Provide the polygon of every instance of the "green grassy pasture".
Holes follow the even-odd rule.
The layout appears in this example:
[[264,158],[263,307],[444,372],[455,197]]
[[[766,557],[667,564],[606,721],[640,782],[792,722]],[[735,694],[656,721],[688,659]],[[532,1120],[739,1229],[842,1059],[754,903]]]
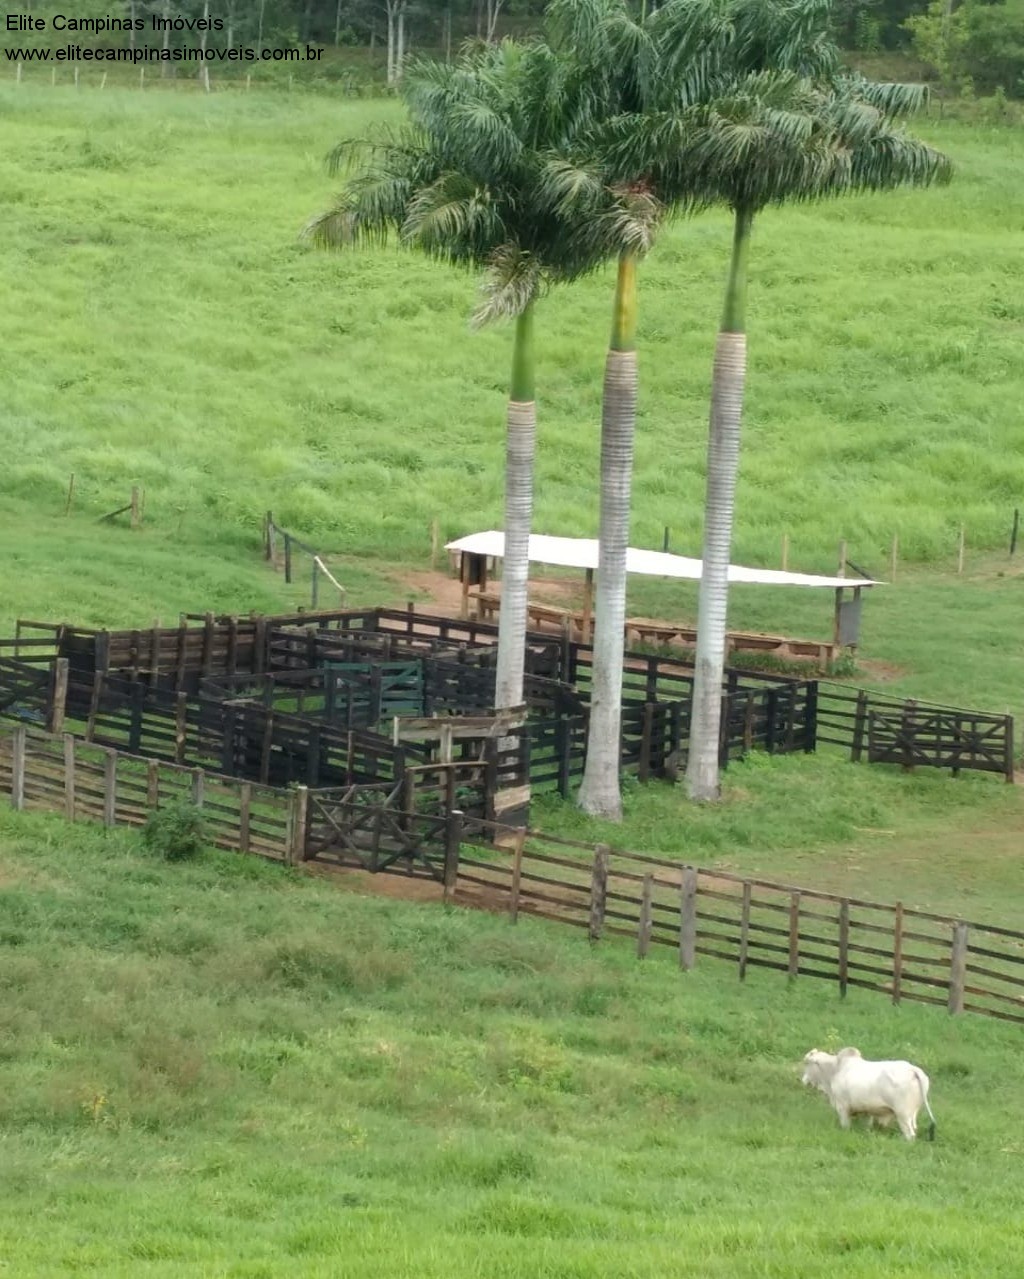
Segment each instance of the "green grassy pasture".
[[[852,992],[846,1005],[826,985],[754,972],[745,986],[713,960],[682,977],[668,954],[637,964],[625,943],[590,947],[567,929],[366,897],[247,858],[212,854],[194,867],[156,864],[129,835],[12,814],[0,803],[0,1269],[13,1275],[520,1277],[816,1277],[840,1267],[852,1279],[1019,1275],[1019,1029]],[[304,579],[287,588],[258,555],[262,512],[329,552],[353,604],[405,599],[399,569],[425,566],[432,518],[446,537],[500,524],[508,333],[468,334],[474,281],[396,252],[328,258],[301,246],[297,232],[332,191],[320,163],[327,148],[398,108],[311,95],[74,90],[27,82],[1,88],[0,630],[19,616],[140,627],[182,611],[271,609],[308,600]],[[751,301],[751,377],[735,559],[777,567],[784,532],[794,569],[830,570],[841,537],[855,562],[884,577],[893,532],[903,548],[899,579],[867,601],[859,680],[926,699],[1021,713],[1020,574],[1004,550],[1024,480],[1019,441],[1023,148],[1020,130],[929,119],[919,127],[958,162],[950,189],[766,215],[756,234]],[[1020,926],[1020,791],[997,782],[851,766],[826,752],[813,758],[753,758],[729,769],[723,806],[694,812],[675,788],[627,785],[625,826],[608,830],[549,800],[535,810],[544,828],[713,865]],[[707,391],[730,231],[723,217],[670,230],[642,272],[642,418],[637,454],[633,543],[695,553],[699,545]],[[612,283],[606,275],[546,301],[539,318],[541,423],[536,528],[555,534],[594,534],[600,378]],[[940,1140],[910,1147],[884,1134],[840,1133],[821,1098],[800,1091],[794,1064],[808,1047],[840,1045],[918,1060],[932,1073]],[[828,635],[831,600],[815,593],[735,591],[733,626]],[[630,611],[682,619],[696,614],[690,587],[636,581]],[[96,524],[136,482],[147,491],[143,530]],[[959,525],[967,526],[967,571],[953,574]],[[76,503],[62,514],[72,471]]]
[[[670,951],[638,964],[626,943],[609,942],[592,949],[570,929],[347,894],[337,886],[239,856],[212,855],[195,865],[157,863],[128,835],[65,824],[0,812],[0,1187],[0,1256],[11,1275],[394,1276],[398,1279],[563,1276],[811,1277],[835,1267],[859,1279],[1019,1274],[1019,1133],[1013,1121],[1022,1087],[1018,1029],[853,992],[845,1005],[823,985],[754,972],[742,987],[729,967],[709,960],[681,976]],[[839,1130],[821,1097],[800,1089],[795,1065],[808,1047],[844,1043],[920,1061],[931,1073],[939,1139],[910,1146],[889,1134]]]
[[[422,562],[432,517],[447,537],[501,522],[503,409],[510,334],[467,332],[474,280],[396,251],[326,257],[299,244],[299,230],[332,195],[321,161],[333,142],[397,115],[396,105],[312,96],[147,94],[127,89],[80,90],[25,84],[0,91],[6,141],[0,167],[6,231],[0,251],[4,491],[41,515],[60,510],[69,472],[76,472],[82,509],[101,513],[124,501],[132,480],[146,485],[148,518],[159,527],[207,516],[229,542],[272,507],[283,524],[355,555]],[[1017,219],[1024,148],[1019,130],[930,120],[919,128],[956,159],[959,180],[947,189],[765,214],[755,234],[750,320],[751,374],[736,544],[737,560],[777,564],[782,532],[790,533],[794,567],[829,568],[840,537],[853,558],[877,570],[896,530],[907,560],[952,562],[959,523],[978,549],[1003,545],[1024,486],[1017,439],[1024,238]],[[693,552],[699,545],[708,385],[730,231],[723,215],[668,230],[641,273],[642,392],[633,540],[653,547],[669,525],[674,549]],[[555,533],[594,534],[600,380],[612,282],[606,274],[546,301],[539,317],[541,422],[536,527]]]

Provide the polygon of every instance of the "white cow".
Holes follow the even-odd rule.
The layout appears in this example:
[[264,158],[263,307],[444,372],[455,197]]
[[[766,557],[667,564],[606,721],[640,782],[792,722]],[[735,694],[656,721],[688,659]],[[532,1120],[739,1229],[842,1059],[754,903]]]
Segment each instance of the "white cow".
[[853,1115],[865,1115],[884,1126],[896,1120],[906,1140],[914,1140],[917,1129],[917,1115],[923,1104],[931,1120],[927,1139],[934,1140],[935,1120],[928,1101],[930,1082],[925,1072],[907,1061],[869,1061],[864,1059],[858,1049],[848,1046],[835,1055],[813,1049],[804,1058],[803,1084],[817,1088],[824,1093],[837,1113],[841,1127],[848,1128]]

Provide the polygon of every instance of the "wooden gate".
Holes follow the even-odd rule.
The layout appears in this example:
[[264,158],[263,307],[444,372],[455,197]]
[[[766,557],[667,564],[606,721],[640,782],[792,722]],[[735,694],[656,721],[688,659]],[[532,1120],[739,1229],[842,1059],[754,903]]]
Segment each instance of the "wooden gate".
[[900,764],[907,771],[918,765],[952,769],[954,776],[962,769],[1000,773],[1013,781],[1012,717],[985,715],[917,706],[909,702],[897,711],[868,709],[867,753],[869,762]]
[[422,715],[424,707],[424,673],[422,660],[408,662],[348,663],[325,663],[325,715],[328,720],[350,726],[371,726],[396,715]]
[[315,790],[310,793],[304,858],[342,866],[356,866],[375,873],[398,870],[397,863],[405,862],[405,873],[423,872],[440,882],[444,882],[446,817],[414,812],[405,805],[407,786],[401,781],[393,785],[357,785],[335,790]]
[[45,724],[53,676],[48,666],[23,663],[19,661],[0,658],[0,716],[15,719]]

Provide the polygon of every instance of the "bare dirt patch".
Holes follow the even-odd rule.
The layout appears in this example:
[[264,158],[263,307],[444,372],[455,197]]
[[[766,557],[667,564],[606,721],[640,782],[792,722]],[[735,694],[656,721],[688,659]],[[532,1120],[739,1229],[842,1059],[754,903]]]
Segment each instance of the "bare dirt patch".
[[905,676],[910,673],[907,668],[891,663],[869,659],[858,658],[856,664],[856,672],[853,678],[854,683],[865,676],[875,683],[885,683],[894,681]]
[[[427,605],[439,615],[457,617],[461,608],[462,592],[459,580],[442,571],[420,570],[395,570],[390,575],[400,589],[407,592],[410,598]],[[543,578],[530,578],[530,600],[566,607],[582,604],[582,588],[570,580]],[[500,594],[500,580],[488,585],[488,592]]]
[[[381,896],[405,901],[439,903],[443,901],[443,888],[439,881],[423,877],[384,872],[375,874],[364,870],[333,866],[322,863],[311,862],[306,864],[307,872],[317,877],[332,880],[348,891],[364,895]],[[477,884],[460,884],[453,904],[500,913],[508,910],[508,895],[500,890],[490,890]]]

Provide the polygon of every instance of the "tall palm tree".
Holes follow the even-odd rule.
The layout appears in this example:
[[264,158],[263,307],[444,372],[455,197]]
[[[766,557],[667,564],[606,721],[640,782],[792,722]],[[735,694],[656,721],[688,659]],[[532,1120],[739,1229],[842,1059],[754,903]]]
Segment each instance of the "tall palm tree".
[[639,120],[669,87],[682,99],[700,91],[709,46],[724,33],[720,0],[676,0],[657,13],[634,15],[625,0],[555,0],[549,11],[549,31],[555,48],[588,87],[586,110],[590,126],[575,130],[570,153],[551,166],[551,184],[563,207],[588,220],[604,251],[618,256],[611,339],[605,369],[601,427],[599,544],[589,721],[585,767],[577,802],[586,812],[612,820],[621,820],[621,717],[627,573],[626,568],[638,385],[636,342],[638,261],[650,248],[666,207],[691,200],[687,183],[656,181],[652,169],[626,161],[609,164],[609,139],[621,135],[621,121]]
[[832,47],[819,39],[819,15],[831,0],[671,0],[659,9],[643,7],[638,16],[625,0],[552,0],[547,27],[553,44],[589,87],[587,110],[592,125],[573,134],[575,158],[582,169],[567,165],[557,174],[570,199],[625,189],[648,197],[648,216],[616,228],[621,234],[613,332],[606,368],[602,414],[599,546],[590,714],[585,767],[578,800],[584,811],[613,820],[621,819],[621,713],[627,577],[626,567],[637,394],[635,331],[637,257],[650,246],[657,221],[665,210],[693,212],[708,202],[709,193],[701,187],[699,169],[686,161],[696,105],[710,100],[736,77],[736,65],[791,64],[821,72],[833,70]]
[[507,425],[504,564],[498,644],[495,703],[499,709],[522,704],[527,604],[528,548],[531,523],[536,429],[534,306],[550,285],[575,279],[596,267],[606,252],[574,222],[572,205],[557,206],[544,179],[550,152],[566,146],[580,119],[586,118],[586,91],[579,79],[540,42],[524,46],[505,40],[499,46],[468,49],[455,65],[417,64],[402,83],[411,123],[399,130],[381,130],[367,140],[342,143],[332,154],[332,169],[345,171],[349,181],[335,206],[312,221],[307,231],[315,243],[326,246],[384,242],[394,232],[400,242],[449,263],[487,273],[474,324],[513,318],[515,325]]
[[949,160],[894,126],[892,117],[913,108],[920,95],[910,87],[871,85],[852,77],[836,77],[827,91],[791,75],[762,73],[738,82],[733,93],[701,112],[690,158],[733,211],[733,245],[721,326],[715,351],[709,433],[702,578],[700,585],[694,693],[687,773],[689,797],[704,802],[719,798],[719,739],[730,556],[746,368],[746,301],[749,248],[754,219],[767,205],[907,185],[925,185],[950,178]]
[[[620,39],[613,62],[624,109],[601,126],[599,147],[608,180],[623,182],[640,175],[664,203],[692,210],[712,201],[724,201],[734,210],[734,243],[723,328],[717,347],[709,451],[705,560],[699,623],[698,662],[689,764],[691,793],[703,798],[716,793],[720,687],[723,668],[727,577],[739,435],[721,425],[740,419],[745,378],[745,319],[746,267],[753,216],[764,204],[880,185],[930,181],[936,173],[934,154],[885,133],[884,121],[917,108],[922,92],[914,86],[876,85],[844,71],[829,29],[831,0],[671,0],[634,40]],[[555,0],[573,19],[572,35],[582,48],[601,47],[580,17],[601,0]],[[606,15],[603,29],[627,30],[629,21]],[[697,785],[695,778],[713,772],[714,782]],[[611,767],[605,751],[600,763]]]
[[599,557],[595,599],[595,620],[586,760],[578,801],[584,811],[613,820],[621,820],[621,720],[626,590],[626,569],[637,401],[638,373],[636,344],[638,260],[649,250],[663,209],[651,192],[642,188],[612,194],[618,197],[616,207],[607,214],[609,238],[620,245],[610,341],[605,364],[601,425]]

